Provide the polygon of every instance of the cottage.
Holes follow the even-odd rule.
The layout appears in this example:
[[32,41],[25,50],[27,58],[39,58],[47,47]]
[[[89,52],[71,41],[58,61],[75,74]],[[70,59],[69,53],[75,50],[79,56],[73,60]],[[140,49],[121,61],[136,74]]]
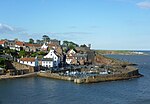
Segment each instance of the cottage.
[[58,67],[60,63],[60,58],[57,54],[56,51],[51,49],[47,55],[45,56],[44,57],[42,61],[42,66],[54,67]]
[[41,50],[46,51],[48,50],[48,47],[45,42],[41,47]]
[[25,47],[24,50],[28,52],[33,52],[40,51],[41,47],[41,45],[39,44],[35,44],[25,43]]
[[7,44],[9,48],[15,50],[15,40],[7,40]]
[[23,50],[24,46],[24,42],[18,41],[16,41],[15,44],[15,50],[19,51]]
[[49,43],[47,44],[49,49],[55,49],[59,46],[58,45],[51,43]]
[[49,42],[49,44],[53,44],[60,45],[60,41],[55,39],[50,39]]
[[31,57],[29,58],[20,58],[18,61],[19,63],[24,64],[31,66],[38,66],[38,62],[37,58]]
[[7,47],[6,42],[5,40],[1,40],[0,43],[1,46],[3,47]]
[[74,49],[70,49],[67,53],[68,56],[73,56],[77,53]]
[[88,55],[84,53],[78,53],[74,50],[72,49],[68,51],[66,55],[66,63],[69,64],[77,64],[84,65],[87,61]]
[[75,55],[77,60],[80,65],[84,65],[88,60],[87,61],[88,56],[89,55],[85,54],[78,53]]
[[75,57],[76,51],[72,49],[68,51],[66,55],[66,63],[68,64],[72,64],[72,62],[75,62]]
[[43,58],[42,61],[42,65],[43,67],[52,68],[53,66],[53,59],[51,58]]

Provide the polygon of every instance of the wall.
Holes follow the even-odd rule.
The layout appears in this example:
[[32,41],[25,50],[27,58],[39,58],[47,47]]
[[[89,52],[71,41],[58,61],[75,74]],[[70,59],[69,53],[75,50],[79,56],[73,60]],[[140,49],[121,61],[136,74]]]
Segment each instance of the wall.
[[100,82],[109,81],[122,80],[134,78],[140,77],[143,75],[139,74],[138,70],[134,70],[126,73],[118,74],[111,75],[113,74],[109,75],[104,75],[98,76],[94,76],[83,78],[78,78],[73,81],[76,83],[80,83],[78,84],[83,83],[93,83]]
[[34,72],[36,69],[35,67],[23,64],[16,62],[12,62],[12,65],[18,70],[24,70],[25,69],[26,71],[26,68],[29,72],[30,73]]

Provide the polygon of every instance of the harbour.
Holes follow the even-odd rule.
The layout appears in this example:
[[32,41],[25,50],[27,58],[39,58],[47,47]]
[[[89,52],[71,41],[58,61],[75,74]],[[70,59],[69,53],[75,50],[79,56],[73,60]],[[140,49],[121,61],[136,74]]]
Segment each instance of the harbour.
[[[74,82],[54,79],[41,77],[31,77],[15,79],[4,80],[0,80],[0,100],[1,104],[20,104],[18,103],[27,104],[32,104],[39,103],[48,104],[46,103],[55,104],[63,104],[70,103],[75,104],[79,103],[86,104],[99,104],[100,102],[103,104],[111,103],[116,104],[120,103],[123,104],[149,104],[150,102],[149,98],[150,98],[149,92],[150,88],[146,86],[150,86],[149,82],[150,66],[149,64],[150,60],[147,56],[131,56],[117,55],[113,55],[109,57],[113,57],[119,59],[126,60],[138,64],[137,68],[139,68],[140,73],[144,75],[144,77],[136,78],[135,78],[131,80],[113,81],[97,83],[87,84],[74,84]],[[17,96],[13,96],[15,92]]]

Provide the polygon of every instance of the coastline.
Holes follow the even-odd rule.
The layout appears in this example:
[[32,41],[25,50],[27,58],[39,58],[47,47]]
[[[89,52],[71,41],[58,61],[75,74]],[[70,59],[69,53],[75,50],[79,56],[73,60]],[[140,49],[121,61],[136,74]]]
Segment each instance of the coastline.
[[103,82],[110,81],[126,80],[134,78],[138,78],[144,76],[140,74],[138,70],[139,69],[133,69],[135,70],[130,70],[130,71],[119,74],[115,74],[101,75],[91,76],[83,77],[83,78],[81,77],[77,78],[79,77],[66,76],[62,76],[56,73],[43,72],[39,72],[38,71],[37,76],[41,77],[45,77],[48,78],[61,80],[72,81],[77,84],[93,83]]
[[43,72],[38,72],[32,73],[21,75],[12,76],[8,75],[2,75],[0,76],[0,80],[9,79],[21,78],[30,77],[43,77],[48,78],[62,80],[75,82],[73,83],[78,84],[82,84],[95,83],[102,82],[111,81],[126,80],[134,78],[138,78],[144,76],[140,74],[139,75],[138,69],[134,70],[124,73],[118,74],[116,74],[102,75],[92,76],[82,77],[84,78],[79,78],[71,76],[62,76],[57,73]]
[[103,55],[150,55],[148,54],[147,54],[144,52],[133,51],[123,50],[96,50],[97,53]]
[[33,77],[37,76],[37,72],[33,72],[35,73],[31,73],[20,75],[13,75],[15,76],[7,75],[0,75],[0,80],[6,79],[10,79],[21,78],[29,77]]

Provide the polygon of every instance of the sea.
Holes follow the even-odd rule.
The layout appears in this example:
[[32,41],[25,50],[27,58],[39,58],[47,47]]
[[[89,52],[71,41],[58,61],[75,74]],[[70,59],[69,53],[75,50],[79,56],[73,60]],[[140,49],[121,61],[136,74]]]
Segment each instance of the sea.
[[137,68],[138,68],[140,73],[144,75],[144,77],[136,78],[128,80],[114,81],[97,83],[85,84],[74,84],[73,82],[67,81],[57,80],[39,77],[23,78],[18,79],[14,79],[0,80],[0,104],[150,104],[150,57],[150,52],[147,52],[149,55],[107,55],[107,57],[110,57],[138,64]]

